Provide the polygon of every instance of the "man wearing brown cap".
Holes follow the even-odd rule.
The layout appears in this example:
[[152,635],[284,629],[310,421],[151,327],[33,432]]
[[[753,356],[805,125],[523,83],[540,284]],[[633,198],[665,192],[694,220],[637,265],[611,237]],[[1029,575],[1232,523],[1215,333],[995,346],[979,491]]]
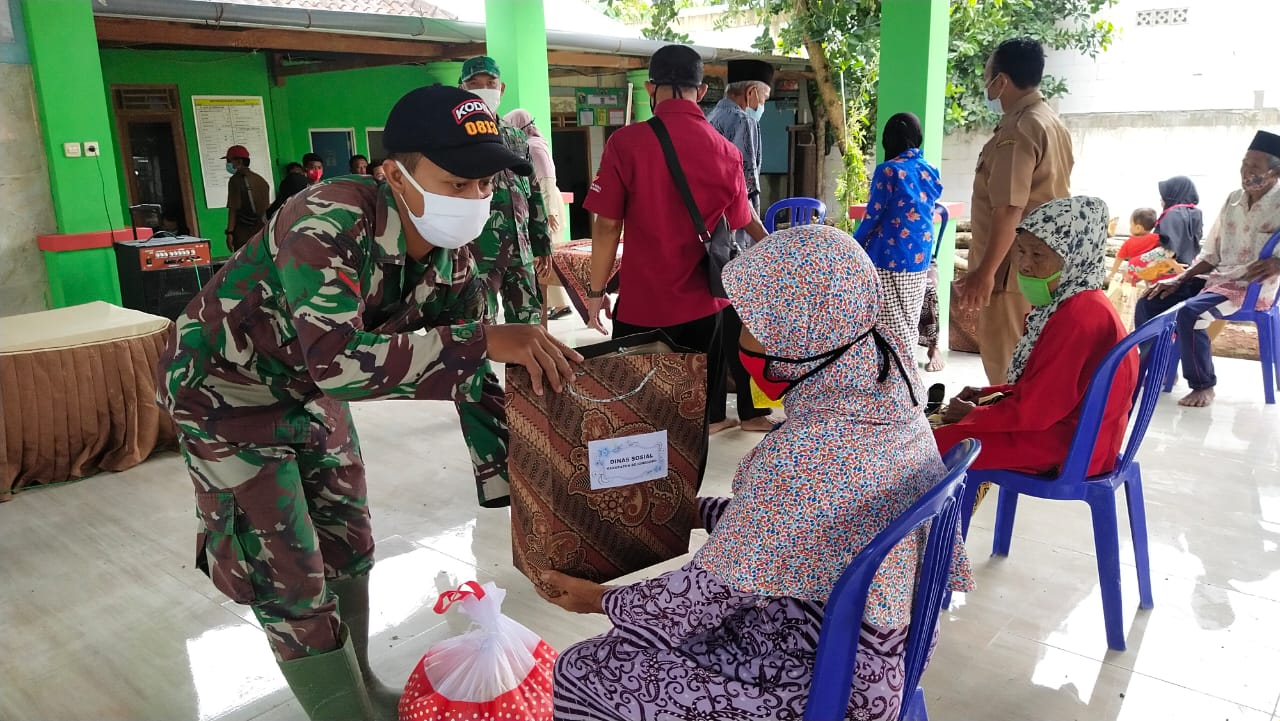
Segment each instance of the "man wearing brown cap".
[[226,161],[226,169],[232,176],[228,184],[227,199],[228,219],[225,235],[229,250],[234,253],[262,229],[266,211],[270,204],[270,186],[264,178],[250,169],[250,154],[243,145],[232,145],[223,157]]
[[1211,341],[1206,329],[1214,321],[1240,311],[1249,284],[1262,283],[1257,307],[1270,307],[1280,285],[1280,257],[1259,258],[1264,245],[1280,227],[1280,136],[1259,130],[1243,157],[1240,169],[1241,187],[1230,194],[1209,234],[1204,238],[1201,254],[1194,264],[1178,277],[1157,283],[1137,305],[1134,321],[1139,324],[1186,300],[1177,317],[1177,333],[1183,373],[1192,391],[1178,402],[1181,406],[1202,407],[1210,405],[1215,397],[1216,378],[1212,357]]
[[495,118],[480,98],[460,89],[436,86],[413,90],[396,102],[384,126],[387,183],[355,175],[313,185],[280,208],[259,238],[238,252],[181,315],[158,367],[158,400],[177,423],[180,444],[194,485],[198,525],[195,563],[230,600],[252,607],[291,690],[312,721],[395,719],[399,692],[377,682],[368,665],[369,581],[374,549],[363,462],[347,403],[382,398],[477,401],[491,361],[519,364],[530,370],[536,392],[564,387],[579,356],[535,325],[497,325],[469,321],[484,302],[467,246],[488,221],[494,174],[507,169],[529,175],[530,164],[503,146]]

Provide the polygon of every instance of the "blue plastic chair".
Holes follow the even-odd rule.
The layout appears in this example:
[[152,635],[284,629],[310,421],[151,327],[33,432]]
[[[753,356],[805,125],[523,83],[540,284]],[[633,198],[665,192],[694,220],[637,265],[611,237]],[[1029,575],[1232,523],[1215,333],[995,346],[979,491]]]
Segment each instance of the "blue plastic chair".
[[[1231,322],[1253,322],[1257,328],[1259,351],[1264,383],[1264,395],[1266,404],[1276,404],[1275,390],[1280,387],[1280,293],[1273,299],[1270,307],[1264,310],[1257,310],[1257,303],[1262,285],[1256,282],[1249,285],[1240,310],[1222,319]],[[1259,259],[1271,258],[1280,242],[1280,230],[1272,235],[1259,254]],[[1166,377],[1164,391],[1171,392],[1177,379],[1180,358],[1176,354]]]
[[886,556],[902,540],[926,523],[930,523],[913,603],[904,664],[903,698],[899,717],[905,721],[928,721],[924,695],[919,685],[937,626],[955,547],[960,516],[959,503],[964,491],[966,474],[979,452],[980,444],[972,439],[963,441],[947,453],[943,460],[948,469],[946,476],[900,517],[878,535],[853,560],[836,584],[826,606],[816,654],[811,688],[804,717],[808,721],[828,721],[845,718],[849,700],[861,625],[870,585]]
[[[999,487],[992,555],[1008,556],[1019,494],[1050,500],[1086,501],[1091,511],[1107,641],[1110,648],[1122,652],[1126,645],[1123,630],[1116,492],[1123,485],[1133,541],[1141,609],[1153,608],[1147,534],[1140,466],[1135,458],[1158,402],[1165,371],[1175,351],[1174,329],[1180,304],[1145,323],[1108,352],[1094,374],[1085,395],[1078,425],[1061,472],[1054,478],[1000,470],[971,470],[964,500],[963,534],[967,538],[973,508],[980,483],[989,482]],[[1118,368],[1123,359],[1142,343],[1153,343],[1142,360],[1125,442],[1113,472],[1090,477],[1087,473],[1099,433],[1101,422]]]
[[767,209],[763,223],[767,232],[771,234],[775,232],[777,216],[782,212],[787,212],[788,227],[794,227],[800,225],[821,224],[825,221],[826,213],[826,205],[818,199],[805,197],[794,197],[777,201]]

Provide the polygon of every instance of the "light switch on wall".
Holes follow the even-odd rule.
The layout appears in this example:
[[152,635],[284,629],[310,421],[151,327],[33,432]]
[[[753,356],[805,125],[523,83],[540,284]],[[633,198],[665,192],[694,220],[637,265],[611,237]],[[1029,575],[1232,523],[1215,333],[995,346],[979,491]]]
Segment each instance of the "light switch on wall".
[[82,156],[81,145],[77,142],[64,143],[64,155],[68,158],[78,158]]

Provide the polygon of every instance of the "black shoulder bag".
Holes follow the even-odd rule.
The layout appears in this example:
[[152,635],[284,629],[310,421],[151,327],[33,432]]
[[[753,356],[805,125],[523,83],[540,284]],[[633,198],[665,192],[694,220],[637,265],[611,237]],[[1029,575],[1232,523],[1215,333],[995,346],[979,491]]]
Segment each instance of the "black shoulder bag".
[[710,232],[695,200],[669,134],[663,122],[656,116],[646,121],[657,137],[662,148],[669,171],[682,197],[696,232],[705,249],[708,266],[708,278],[711,295],[718,298],[728,298],[721,277],[723,268],[740,250],[726,218],[722,216]]

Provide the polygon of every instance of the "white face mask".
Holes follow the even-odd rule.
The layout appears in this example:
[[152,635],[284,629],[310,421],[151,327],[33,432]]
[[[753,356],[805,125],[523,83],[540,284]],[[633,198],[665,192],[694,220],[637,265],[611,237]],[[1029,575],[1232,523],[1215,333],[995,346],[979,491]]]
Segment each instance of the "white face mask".
[[[444,196],[425,191],[398,160],[394,162],[408,181],[423,197],[424,207],[422,216],[414,214],[405,203],[405,208],[418,232],[433,246],[450,250],[459,248],[471,242],[480,235],[490,218],[490,198],[473,199]],[[405,202],[402,195],[401,202]]]
[[493,88],[482,88],[469,91],[481,98],[496,117],[502,96],[502,90]]
[[984,89],[984,100],[988,110],[998,115],[1003,115],[1004,111],[1001,99],[998,96],[994,98],[987,97],[986,93],[990,91],[990,85],[994,83],[994,78]]

